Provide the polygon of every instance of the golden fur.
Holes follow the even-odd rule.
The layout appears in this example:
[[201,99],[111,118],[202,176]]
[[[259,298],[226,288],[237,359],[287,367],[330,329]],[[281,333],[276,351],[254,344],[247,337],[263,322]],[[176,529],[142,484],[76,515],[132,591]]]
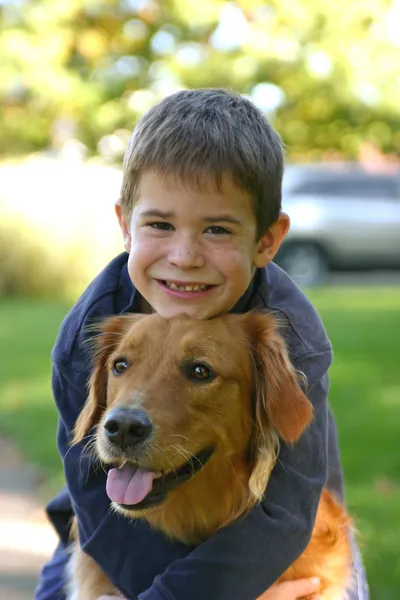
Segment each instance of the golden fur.
[[[140,456],[140,466],[155,471],[169,471],[178,468],[201,449],[210,446],[216,448],[210,460],[191,479],[172,490],[161,505],[138,511],[114,507],[131,518],[144,518],[149,524],[172,538],[188,544],[198,544],[254,506],[262,498],[277,455],[279,438],[288,443],[294,443],[312,419],[312,406],[299,385],[298,375],[291,364],[275,320],[270,315],[250,313],[245,315],[228,315],[207,321],[197,321],[182,317],[166,320],[157,315],[132,315],[108,318],[102,325],[100,335],[96,337],[97,355],[87,402],[76,423],[74,443],[83,439],[96,424],[96,451],[103,464],[122,464],[127,456],[116,459],[104,434],[103,423],[110,408],[121,407],[139,408],[149,416],[153,425],[153,432]],[[350,575],[349,519],[343,509],[325,489],[321,499],[312,538],[305,551],[279,580],[316,576],[321,578],[321,597],[325,600],[343,599]],[[76,545],[73,567],[73,577],[78,600],[95,600],[98,595],[117,592],[90,558],[79,551]],[[217,375],[207,383],[190,380],[182,366],[188,362],[207,364]],[[121,356],[126,358],[130,366],[122,376],[116,377],[111,374],[112,363]]]

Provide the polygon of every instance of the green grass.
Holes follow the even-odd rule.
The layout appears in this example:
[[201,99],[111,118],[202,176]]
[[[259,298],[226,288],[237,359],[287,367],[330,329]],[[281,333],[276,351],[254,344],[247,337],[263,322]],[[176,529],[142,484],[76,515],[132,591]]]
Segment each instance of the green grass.
[[47,481],[56,483],[61,480],[62,466],[55,447],[57,420],[57,412],[52,398],[51,385],[51,365],[50,352],[55,340],[59,326],[69,307],[61,303],[19,299],[0,300],[0,433],[5,432],[15,439],[28,460],[40,467]]
[[331,370],[331,386],[330,401],[337,419],[341,451],[346,480],[348,506],[356,522],[370,583],[372,600],[398,600],[400,593],[400,455],[398,447],[400,435],[400,378],[399,373],[400,351],[399,339],[400,329],[400,290],[392,288],[335,288],[309,294],[321,315],[334,347],[334,363]]
[[[400,585],[400,454],[398,450],[400,427],[400,378],[398,374],[400,322],[400,291],[393,288],[329,288],[312,292],[310,296],[321,315],[334,346],[335,358],[331,373],[331,385],[330,401],[337,419],[346,482],[348,506],[356,522],[367,568],[373,600],[398,600]],[[14,300],[0,301],[0,427],[15,438],[28,459],[40,466],[50,481],[61,482],[61,465],[55,449],[56,413],[50,392],[50,352],[60,323],[68,308],[63,304]]]

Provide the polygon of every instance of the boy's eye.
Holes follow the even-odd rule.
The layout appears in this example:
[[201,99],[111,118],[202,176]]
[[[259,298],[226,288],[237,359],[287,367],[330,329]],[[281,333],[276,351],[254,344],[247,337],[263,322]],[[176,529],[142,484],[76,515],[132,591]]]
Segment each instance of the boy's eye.
[[168,231],[173,229],[173,227],[170,223],[164,222],[152,222],[147,225],[154,229],[164,231]]
[[220,226],[211,226],[206,230],[209,232],[214,235],[218,235],[229,234],[232,232],[230,231],[224,227]]

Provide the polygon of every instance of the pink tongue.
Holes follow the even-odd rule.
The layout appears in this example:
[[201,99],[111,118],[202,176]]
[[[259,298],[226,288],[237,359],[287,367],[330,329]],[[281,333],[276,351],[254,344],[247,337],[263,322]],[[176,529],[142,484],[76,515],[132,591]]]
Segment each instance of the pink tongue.
[[116,468],[111,469],[108,473],[106,488],[107,495],[111,500],[120,504],[133,505],[137,504],[143,500],[151,490],[154,477],[154,472],[144,469],[126,466],[118,469]]

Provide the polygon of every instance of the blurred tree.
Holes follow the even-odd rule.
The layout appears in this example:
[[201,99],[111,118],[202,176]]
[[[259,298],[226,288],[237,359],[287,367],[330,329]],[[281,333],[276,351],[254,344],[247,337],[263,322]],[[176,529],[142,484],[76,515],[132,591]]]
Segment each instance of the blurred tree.
[[386,153],[400,154],[400,78],[397,71],[400,58],[400,0],[367,0],[360,2],[317,0],[239,0],[232,2],[217,0],[49,0],[0,0],[0,154],[12,154],[51,147],[58,149],[71,139],[79,140],[89,150],[119,160],[126,144],[126,140],[138,117],[161,97],[183,87],[220,86],[232,88],[250,96],[267,114],[283,136],[292,157],[312,158],[336,156],[357,157],[364,141],[369,141]]

